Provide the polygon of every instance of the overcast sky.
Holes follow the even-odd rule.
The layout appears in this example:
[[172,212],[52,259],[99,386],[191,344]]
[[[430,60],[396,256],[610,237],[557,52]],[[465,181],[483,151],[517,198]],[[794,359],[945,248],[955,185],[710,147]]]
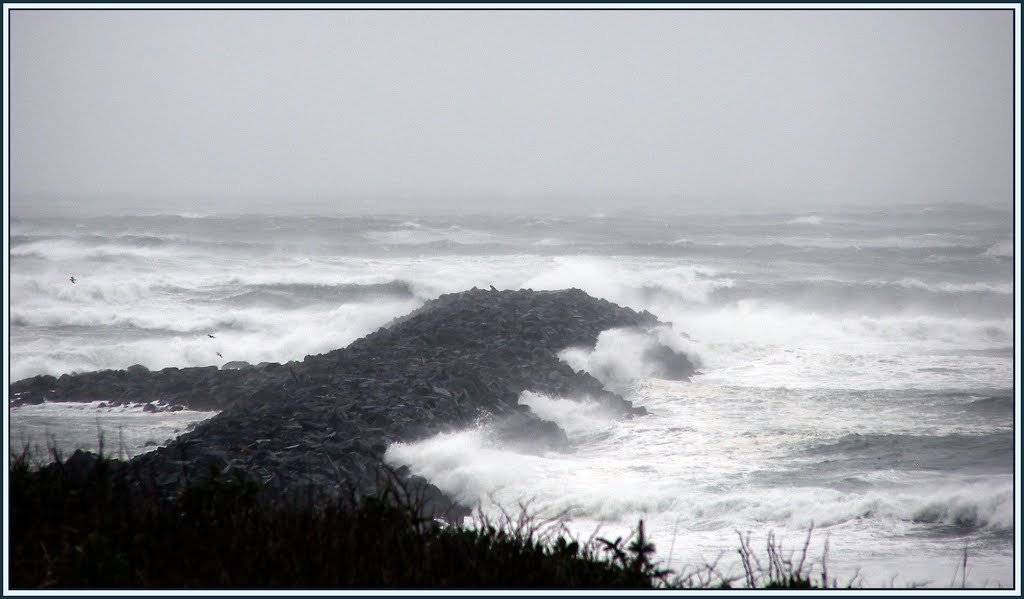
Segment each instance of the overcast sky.
[[593,206],[745,205],[755,201],[779,204],[945,199],[1011,203],[1013,195],[1013,12],[1004,11],[201,11],[12,11],[10,15],[11,205],[44,196],[120,205],[126,210],[174,202],[186,207],[245,209],[285,202],[320,202],[334,210],[400,210],[407,206],[533,207],[580,202]]

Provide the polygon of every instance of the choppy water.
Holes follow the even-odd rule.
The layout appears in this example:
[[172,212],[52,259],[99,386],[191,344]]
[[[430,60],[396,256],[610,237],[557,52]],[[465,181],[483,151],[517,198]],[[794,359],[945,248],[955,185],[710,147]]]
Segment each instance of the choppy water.
[[86,403],[47,403],[17,407],[11,411],[14,421],[10,437],[11,451],[16,455],[27,451],[32,463],[44,463],[56,456],[66,459],[76,448],[122,459],[128,459],[155,449],[177,436],[193,429],[196,424],[210,417],[214,413],[202,411],[184,410],[176,412],[154,413],[144,411],[143,404],[107,407],[100,401]]
[[[569,347],[561,356],[576,368],[587,368],[652,414],[622,422],[574,399],[525,394],[521,400],[565,428],[578,450],[569,454],[524,454],[492,444],[485,430],[470,430],[389,449],[388,457],[428,476],[443,489],[491,510],[527,499],[546,513],[567,513],[585,537],[600,523],[606,535],[620,534],[643,518],[662,556],[678,569],[721,558],[724,570],[735,566],[736,531],[751,531],[758,540],[772,529],[790,548],[802,544],[808,526],[816,526],[811,555],[819,555],[826,537],[830,539],[830,572],[844,582],[858,569],[868,585],[949,584],[968,545],[970,585],[1013,585],[1015,413],[1014,366],[1014,238],[1011,212],[953,206],[723,216],[463,217],[301,217],[169,215],[73,219],[15,217],[10,224],[11,378],[109,368],[211,365],[230,360],[282,361],[341,347],[441,293],[479,287],[551,289],[575,287],[624,305],[649,310],[675,326],[665,342],[687,351],[700,363],[701,374],[688,384],[649,378],[636,337],[608,331],[593,351]],[[46,426],[49,433],[80,445],[71,428],[96,427],[97,408],[62,415],[68,429]],[[60,407],[14,409],[12,439],[31,430],[32,411]]]

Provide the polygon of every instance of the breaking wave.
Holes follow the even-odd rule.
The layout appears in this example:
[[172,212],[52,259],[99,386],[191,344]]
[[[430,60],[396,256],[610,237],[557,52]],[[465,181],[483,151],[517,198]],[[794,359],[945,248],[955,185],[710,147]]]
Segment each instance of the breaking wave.
[[520,396],[520,403],[529,406],[531,410],[541,418],[554,422],[562,428],[573,442],[584,439],[593,434],[602,434],[605,427],[612,425],[619,415],[599,402],[588,399],[575,399],[552,397],[544,394],[527,391]]
[[1015,249],[1013,240],[1008,240],[1006,241],[1000,242],[988,248],[984,253],[985,256],[1001,258],[1013,258]]
[[[622,421],[587,399],[523,393],[519,402],[566,431],[577,452],[531,452],[500,444],[484,426],[390,447],[386,455],[468,502],[512,506],[525,498],[586,523],[630,528],[642,517],[662,552],[678,535],[699,548],[735,547],[735,530],[777,530],[801,537],[811,522],[850,544],[853,565],[877,549],[884,559],[958,551],[940,540],[947,530],[972,541],[1013,532],[1014,393],[1013,250],[1005,216],[970,210],[750,216],[746,215],[578,218],[242,217],[121,217],[95,221],[23,219],[11,223],[11,378],[141,365],[151,368],[219,365],[232,360],[281,362],[342,347],[441,294],[473,288],[581,289],[596,297],[655,314],[670,325],[653,331],[606,330],[593,348],[566,348],[559,356],[576,370],[586,370],[651,414]],[[661,379],[648,350],[657,344],[684,354],[702,370],[688,384]],[[990,568],[1013,572],[1002,542]]]
[[369,240],[380,243],[402,245],[425,245],[441,243],[470,244],[493,243],[496,239],[496,235],[489,232],[453,226],[442,228],[427,227],[418,223],[407,223],[407,227],[395,230],[371,231],[364,233],[365,237]]
[[949,472],[960,471],[1010,473],[1013,467],[1014,437],[1012,430],[981,435],[954,434],[938,436],[928,436],[881,434],[853,434],[845,436],[834,442],[806,449],[803,453],[821,461],[819,467],[829,470],[840,468],[862,473],[871,470],[883,470],[896,468],[905,471],[932,470]]
[[336,305],[343,303],[372,301],[385,298],[407,300],[417,297],[413,284],[402,280],[397,280],[385,283],[358,284],[354,283],[329,285],[300,283],[260,284],[247,286],[247,291],[226,297],[223,301],[233,306],[258,306],[267,305],[285,309],[301,307],[317,303],[330,303]]
[[593,349],[583,348],[567,348],[558,354],[560,359],[576,370],[585,370],[610,388],[623,390],[639,379],[653,378],[674,378],[661,360],[655,359],[657,348],[665,347],[686,356],[695,367],[699,367],[700,362],[695,345],[689,339],[669,326],[662,326],[650,331],[631,329],[613,329],[604,331],[599,335],[597,343]]
[[1012,304],[1013,285],[1009,283],[976,282],[972,283],[927,283],[913,279],[904,279],[897,281],[848,281],[821,279],[803,281],[755,282],[716,288],[708,299],[721,305],[747,300],[761,300],[818,312],[851,313],[870,315],[903,314],[1000,315],[1008,314]]

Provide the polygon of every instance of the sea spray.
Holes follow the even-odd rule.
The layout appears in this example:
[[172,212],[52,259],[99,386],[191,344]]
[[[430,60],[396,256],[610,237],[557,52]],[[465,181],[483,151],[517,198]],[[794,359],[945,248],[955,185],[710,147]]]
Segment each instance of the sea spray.
[[[1012,585],[1013,541],[1006,525],[1012,477],[996,467],[1014,452],[1003,440],[1014,424],[1013,229],[1006,212],[973,206],[894,206],[792,214],[615,215],[593,218],[477,217],[235,217],[129,216],[68,220],[14,215],[11,225],[11,377],[107,368],[207,365],[235,359],[282,362],[340,347],[443,293],[478,287],[553,289],[576,287],[610,301],[655,314],[689,336],[677,349],[701,363],[690,383],[648,377],[639,346],[581,348],[574,370],[604,363],[631,382],[621,387],[650,416],[605,420],[588,409],[585,397],[523,396],[519,400],[567,430],[574,452],[518,453],[476,429],[449,433],[459,439],[435,450],[436,467],[417,461],[418,443],[388,451],[439,480],[438,485],[512,507],[528,497],[556,512],[568,508],[584,536],[600,523],[608,535],[625,534],[643,516],[661,555],[678,567],[736,554],[736,530],[751,530],[757,543],[773,529],[793,547],[814,521],[816,544],[830,538],[832,564],[842,583],[860,567],[868,583],[948,582],[966,544],[971,547],[971,582]],[[809,448],[834,445],[853,435],[891,438],[898,461],[854,443],[826,456],[804,454]],[[403,288],[355,299],[346,286],[387,285],[394,281]],[[936,444],[953,435],[970,438],[955,457]],[[11,427],[17,439],[18,407]],[[821,222],[789,222],[811,216]]]

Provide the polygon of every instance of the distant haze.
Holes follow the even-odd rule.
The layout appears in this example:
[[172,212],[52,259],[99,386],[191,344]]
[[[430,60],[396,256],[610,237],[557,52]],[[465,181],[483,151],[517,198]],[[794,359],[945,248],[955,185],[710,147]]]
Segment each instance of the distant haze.
[[1014,13],[1008,10],[808,11],[668,11],[399,11],[321,10],[312,11],[16,10],[10,11],[10,148],[12,216],[44,204],[88,212],[289,211],[291,206],[331,212],[578,210],[779,207],[903,201],[954,201],[1010,207],[1013,201]]

